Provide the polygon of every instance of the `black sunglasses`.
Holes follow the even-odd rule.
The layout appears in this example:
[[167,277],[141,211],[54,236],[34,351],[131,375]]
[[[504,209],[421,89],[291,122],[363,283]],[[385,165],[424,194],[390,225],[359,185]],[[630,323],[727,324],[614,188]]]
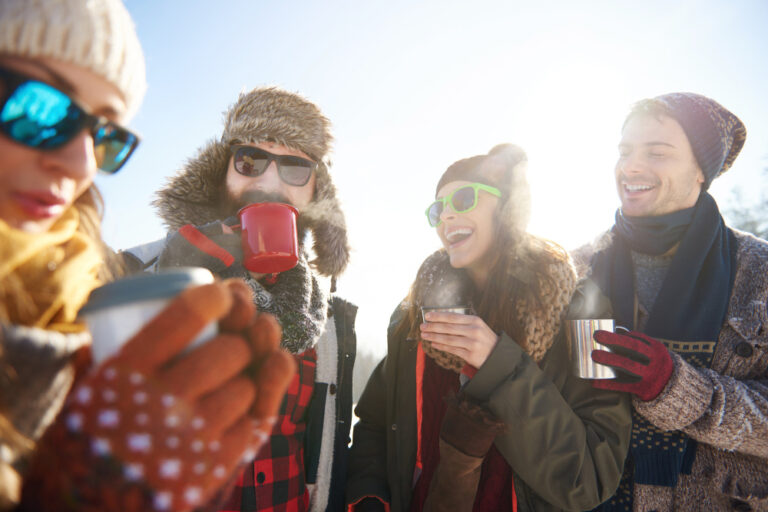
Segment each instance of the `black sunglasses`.
[[289,155],[276,155],[256,147],[244,145],[232,145],[230,149],[233,155],[233,164],[236,171],[244,176],[255,177],[262,175],[273,160],[276,164],[279,177],[285,183],[292,186],[302,186],[306,185],[317,166],[315,162],[301,157]]
[[12,140],[22,145],[41,150],[53,150],[66,144],[75,138],[83,129],[87,129],[93,138],[94,152],[99,170],[112,175],[124,165],[139,143],[139,137],[125,128],[103,117],[89,114],[67,94],[44,82],[24,76],[8,69],[0,68],[0,79],[3,85],[0,95],[0,131]]

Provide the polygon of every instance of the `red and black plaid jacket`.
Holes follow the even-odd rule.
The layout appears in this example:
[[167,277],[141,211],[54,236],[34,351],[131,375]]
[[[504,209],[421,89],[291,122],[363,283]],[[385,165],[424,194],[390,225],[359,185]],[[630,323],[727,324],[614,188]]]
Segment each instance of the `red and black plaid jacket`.
[[296,356],[298,371],[289,388],[280,411],[280,415],[269,440],[252,464],[248,465],[240,477],[230,498],[220,510],[222,512],[258,511],[263,512],[303,512],[308,510],[310,496],[305,482],[304,437],[306,431],[307,411],[313,391],[316,365],[316,352],[312,349]]

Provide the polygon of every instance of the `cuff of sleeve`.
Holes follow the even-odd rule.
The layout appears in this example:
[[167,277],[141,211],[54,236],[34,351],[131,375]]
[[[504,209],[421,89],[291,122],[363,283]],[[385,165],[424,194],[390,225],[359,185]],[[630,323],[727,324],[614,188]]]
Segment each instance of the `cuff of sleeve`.
[[378,510],[382,510],[386,512],[390,512],[390,507],[388,503],[378,496],[364,496],[355,501],[347,505],[347,512],[372,512]]
[[688,426],[705,414],[712,400],[713,388],[711,381],[698,369],[687,363],[676,353],[670,352],[674,365],[674,369],[669,381],[663,390],[655,399],[645,402],[633,397],[633,405],[636,411],[649,421],[659,428],[665,430],[680,430]]
[[478,370],[473,366],[468,363],[465,363],[465,364],[461,371],[461,374],[466,376],[466,377],[470,379],[475,376]]
[[495,389],[505,381],[516,376],[519,372],[521,366],[527,357],[522,348],[506,334],[502,333],[496,345],[485,362],[462,390],[466,393],[477,400],[483,401],[487,400]]

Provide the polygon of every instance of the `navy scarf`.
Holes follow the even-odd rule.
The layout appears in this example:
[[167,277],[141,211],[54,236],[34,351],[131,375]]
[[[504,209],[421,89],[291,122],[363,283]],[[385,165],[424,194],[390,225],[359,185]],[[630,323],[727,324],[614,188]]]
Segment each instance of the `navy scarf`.
[[625,216],[620,209],[615,213],[615,231],[632,250],[644,254],[658,256],[665,253],[681,240],[692,221],[696,210],[696,206],[661,216],[649,217],[633,217]]
[[[698,366],[709,366],[713,349],[725,319],[736,269],[736,242],[733,232],[726,227],[714,200],[707,192],[702,192],[697,204],[691,209],[656,218],[622,218],[618,213],[611,246],[593,256],[592,276],[605,295],[610,297],[616,324],[634,327],[635,305],[634,272],[631,251],[660,255],[667,251],[679,241],[679,245],[649,316],[644,332],[651,337],[678,342],[666,344],[670,349],[676,351],[689,363]],[[619,489],[613,498],[601,506],[600,510],[632,510],[632,483],[675,486],[680,472],[689,473],[695,454],[695,442],[680,432],[663,433],[634,412],[631,473],[626,471]],[[655,448],[657,440],[668,449]],[[708,346],[706,351],[698,348]]]

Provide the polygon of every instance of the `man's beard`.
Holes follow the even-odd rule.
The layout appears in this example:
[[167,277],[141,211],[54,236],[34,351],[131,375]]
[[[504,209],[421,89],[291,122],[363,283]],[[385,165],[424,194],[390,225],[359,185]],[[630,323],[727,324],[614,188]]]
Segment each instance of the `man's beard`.
[[228,215],[236,215],[240,209],[251,204],[258,203],[285,203],[294,206],[286,196],[278,192],[268,192],[256,189],[245,191],[238,196],[234,196],[227,191],[226,205],[223,206],[228,211]]
[[[286,196],[278,192],[269,192],[256,189],[254,190],[248,190],[236,196],[225,190],[225,198],[221,207],[224,218],[237,217],[240,209],[251,204],[258,203],[281,203],[288,204],[295,207]],[[303,246],[304,237],[308,228],[307,224],[300,212],[297,219],[297,229],[299,244]]]

